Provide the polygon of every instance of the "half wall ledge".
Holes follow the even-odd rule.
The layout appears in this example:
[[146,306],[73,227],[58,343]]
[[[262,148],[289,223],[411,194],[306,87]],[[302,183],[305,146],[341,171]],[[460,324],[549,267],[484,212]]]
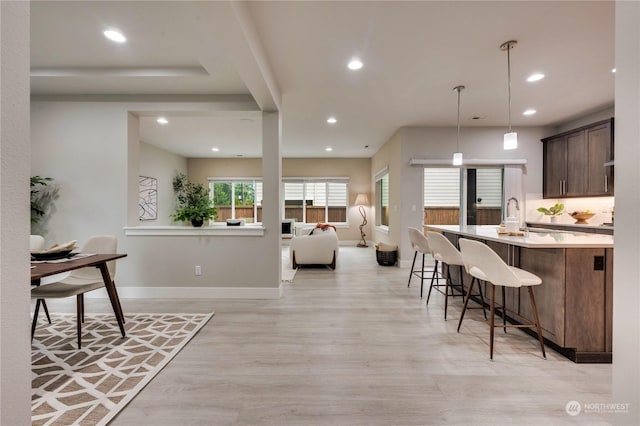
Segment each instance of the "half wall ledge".
[[198,228],[187,226],[149,226],[127,227],[123,228],[126,236],[220,236],[228,236],[249,237],[264,236],[265,230],[264,226],[253,226],[249,225],[240,227],[220,225],[215,225],[211,226],[205,226]]

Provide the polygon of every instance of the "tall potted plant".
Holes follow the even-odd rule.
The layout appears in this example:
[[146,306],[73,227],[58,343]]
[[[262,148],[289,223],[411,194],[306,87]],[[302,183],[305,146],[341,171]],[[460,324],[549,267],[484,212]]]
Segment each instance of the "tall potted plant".
[[171,217],[176,221],[190,221],[194,227],[201,227],[205,220],[214,219],[217,213],[212,200],[207,189],[203,184],[190,182],[184,173],[179,173],[173,180],[173,188],[176,195],[177,205],[175,213]]

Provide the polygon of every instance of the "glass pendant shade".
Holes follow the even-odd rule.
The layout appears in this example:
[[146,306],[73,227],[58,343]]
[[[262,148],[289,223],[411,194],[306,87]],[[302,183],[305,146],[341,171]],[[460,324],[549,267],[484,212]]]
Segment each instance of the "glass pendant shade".
[[456,166],[462,165],[463,161],[463,155],[461,152],[457,152],[453,154],[453,165]]
[[504,133],[504,150],[512,150],[517,148],[517,133],[515,132]]

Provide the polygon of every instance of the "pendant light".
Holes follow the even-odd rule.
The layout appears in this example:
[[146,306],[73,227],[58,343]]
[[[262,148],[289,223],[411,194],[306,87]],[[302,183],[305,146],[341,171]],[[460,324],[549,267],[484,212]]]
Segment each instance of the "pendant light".
[[460,85],[453,88],[453,90],[457,92],[457,151],[453,155],[453,165],[458,166],[462,165],[463,161],[463,155],[460,149],[460,93],[466,86]]
[[517,133],[512,131],[511,126],[511,88],[510,65],[510,50],[517,44],[517,40],[510,40],[500,45],[500,49],[507,52],[508,78],[508,106],[509,128],[508,132],[504,134],[504,149],[507,150],[517,149]]

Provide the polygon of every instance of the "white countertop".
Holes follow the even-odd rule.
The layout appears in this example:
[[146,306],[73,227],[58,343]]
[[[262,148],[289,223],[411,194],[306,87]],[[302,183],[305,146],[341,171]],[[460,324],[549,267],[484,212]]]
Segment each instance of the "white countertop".
[[465,226],[453,225],[424,225],[427,229],[431,228],[437,230],[475,238],[528,248],[614,248],[614,239],[612,235],[584,233],[576,232],[549,230],[546,232],[530,232],[524,236],[514,236],[498,235],[497,231],[498,225],[469,225]]

